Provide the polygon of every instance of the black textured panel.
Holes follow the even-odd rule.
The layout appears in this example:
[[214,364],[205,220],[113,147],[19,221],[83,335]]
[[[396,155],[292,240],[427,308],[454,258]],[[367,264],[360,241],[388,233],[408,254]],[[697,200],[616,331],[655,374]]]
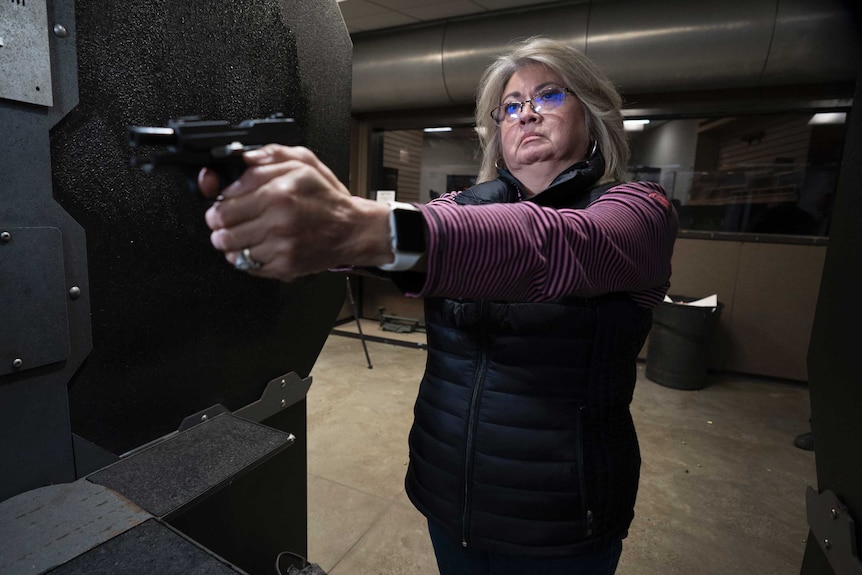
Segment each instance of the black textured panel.
[[[257,399],[268,380],[291,371],[307,377],[344,297],[342,278],[323,275],[287,284],[253,278],[231,268],[209,245],[209,232],[202,217],[207,204],[186,189],[184,179],[176,174],[144,174],[130,168],[125,128],[130,125],[163,125],[169,118],[190,115],[235,122],[281,112],[298,120],[315,151],[346,171],[349,109],[328,108],[349,102],[350,75],[320,69],[319,51],[297,41],[313,33],[318,44],[327,44],[326,34],[342,33],[328,44],[342,49],[326,54],[335,70],[350,69],[350,45],[342,23],[334,27],[329,2],[279,2],[275,0],[241,0],[204,2],[76,1],[79,105],[54,128],[51,139],[54,190],[57,200],[86,230],[92,318],[93,351],[70,383],[70,406],[74,432],[117,455],[176,429],[183,417],[220,402],[233,411]],[[310,72],[299,53],[305,49],[318,56],[309,61],[318,68]],[[326,83],[305,80],[323,76]]]
[[146,575],[175,573],[216,575],[243,573],[219,558],[199,547],[157,520],[151,519],[51,571],[55,575],[112,575],[118,573],[129,575]]
[[120,461],[90,476],[88,480],[118,492],[154,516],[163,517],[230,480],[243,471],[291,445],[288,434],[226,414],[223,414]]

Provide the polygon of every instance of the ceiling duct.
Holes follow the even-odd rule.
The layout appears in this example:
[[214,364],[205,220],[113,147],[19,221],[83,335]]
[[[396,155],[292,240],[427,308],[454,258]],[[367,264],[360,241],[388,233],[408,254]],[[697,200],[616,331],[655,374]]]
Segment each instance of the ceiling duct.
[[688,0],[596,0],[550,4],[542,7],[496,13],[491,16],[461,18],[428,26],[357,35],[354,39],[353,85],[353,113],[471,105],[480,75],[495,56],[505,51],[510,42],[540,34],[573,44],[593,59],[625,93],[674,92],[854,81],[860,57],[859,32],[841,0],[734,0],[718,3],[692,2]]

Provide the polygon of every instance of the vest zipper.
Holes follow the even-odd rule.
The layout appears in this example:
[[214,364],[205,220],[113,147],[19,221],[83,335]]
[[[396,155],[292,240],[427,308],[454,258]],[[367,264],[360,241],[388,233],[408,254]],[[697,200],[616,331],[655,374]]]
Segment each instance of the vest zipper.
[[468,544],[470,497],[470,487],[472,476],[472,469],[474,457],[474,435],[477,422],[477,412],[487,366],[487,336],[486,327],[488,311],[488,303],[482,299],[479,303],[478,331],[480,340],[479,349],[479,360],[473,386],[467,422],[467,432],[465,445],[464,506],[462,517],[462,546],[466,548]]
[[580,405],[577,411],[576,431],[577,435],[577,453],[578,477],[581,496],[581,511],[586,523],[586,536],[592,536],[592,528],[593,516],[592,511],[588,509],[586,486],[586,481],[584,467],[584,456],[583,452],[584,448],[583,433],[583,413],[586,406]]

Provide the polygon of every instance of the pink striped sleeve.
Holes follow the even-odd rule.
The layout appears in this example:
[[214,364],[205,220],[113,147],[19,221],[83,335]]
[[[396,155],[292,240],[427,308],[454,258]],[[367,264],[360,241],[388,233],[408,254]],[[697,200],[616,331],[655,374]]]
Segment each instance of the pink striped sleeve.
[[641,305],[652,307],[665,295],[670,275],[670,259],[677,226],[676,216],[658,184],[632,183],[617,186],[583,210],[543,208],[531,202],[460,207],[447,199],[422,206],[429,232],[427,276],[423,289],[414,296],[442,296],[491,299],[503,301],[549,301],[565,296],[593,296],[615,292],[630,292]]

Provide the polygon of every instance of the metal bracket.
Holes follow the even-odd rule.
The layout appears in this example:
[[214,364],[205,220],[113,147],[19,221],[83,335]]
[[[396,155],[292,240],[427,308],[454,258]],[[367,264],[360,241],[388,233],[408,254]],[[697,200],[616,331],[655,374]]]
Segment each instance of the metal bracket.
[[67,288],[64,270],[63,240],[61,230],[53,227],[35,227],[5,228],[0,229],[0,256],[3,262],[3,274],[0,280],[0,306],[2,317],[0,325],[0,376],[11,374],[67,360],[71,352],[68,301],[77,299],[82,295],[79,287]]
[[259,400],[251,403],[246,406],[235,411],[233,415],[255,422],[259,423],[271,417],[280,411],[297,403],[305,398],[310,387],[312,380],[310,376],[303,379],[293,371],[283,376],[274,379],[268,382]]
[[[53,106],[53,96],[47,4],[46,0],[31,0],[27,2],[0,2],[0,75],[4,80],[0,87],[0,98],[46,106]],[[54,34],[62,37],[66,31],[60,26],[54,29]]]
[[857,552],[856,541],[855,522],[848,509],[830,489],[818,494],[810,485],[806,490],[806,499],[807,519],[812,533],[836,575],[862,575],[862,565]]
[[181,432],[207,421],[223,413],[230,412],[227,408],[220,404],[216,404],[184,418],[177,430]]

